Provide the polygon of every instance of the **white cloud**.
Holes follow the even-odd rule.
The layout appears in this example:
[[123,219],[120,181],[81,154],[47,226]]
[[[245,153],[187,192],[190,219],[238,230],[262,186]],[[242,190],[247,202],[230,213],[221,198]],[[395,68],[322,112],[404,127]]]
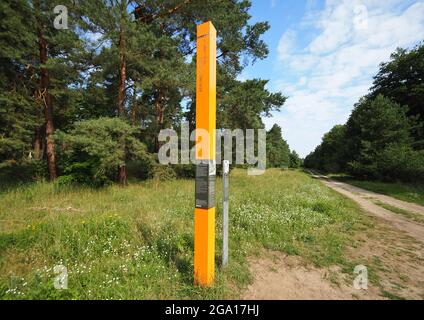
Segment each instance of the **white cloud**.
[[[276,121],[283,127],[283,131],[290,145],[304,156],[320,143],[321,136],[336,124],[345,122],[355,102],[367,92],[372,83],[372,76],[376,74],[380,63],[388,60],[397,47],[410,47],[424,39],[424,1],[417,1],[405,8],[405,3],[399,0],[369,0],[362,2],[358,0],[327,0],[324,10],[318,12],[314,11],[307,12],[303,21],[298,26],[293,26],[281,36],[277,50],[279,63],[285,72],[285,77],[275,82],[275,87],[290,97],[283,111],[274,118],[265,120],[268,126]],[[305,32],[315,32],[307,43],[302,43]]]
[[296,34],[293,30],[289,30],[285,32],[282,36],[279,41],[278,47],[277,49],[279,58],[282,60],[289,58],[291,53],[294,49],[294,46],[296,42]]

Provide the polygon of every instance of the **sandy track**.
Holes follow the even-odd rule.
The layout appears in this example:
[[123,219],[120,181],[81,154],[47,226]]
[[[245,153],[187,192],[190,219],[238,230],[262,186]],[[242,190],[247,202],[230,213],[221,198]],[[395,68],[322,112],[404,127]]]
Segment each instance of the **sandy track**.
[[376,200],[398,208],[419,214],[424,216],[424,206],[419,205],[414,203],[407,202],[385,195],[377,193],[367,190],[345,183],[332,180],[325,176],[317,174],[311,172],[312,176],[325,182],[328,186],[336,188],[341,188],[345,190],[355,194],[363,198]]
[[327,186],[349,198],[356,202],[368,213],[384,220],[395,228],[407,233],[422,243],[424,243],[424,225],[409,219],[403,216],[381,207],[373,202],[372,200],[376,200],[404,210],[407,210],[424,216],[424,207],[419,205],[406,202],[384,195],[379,194],[356,187],[349,184],[331,180],[324,176],[318,175],[313,175],[313,177],[320,179]]
[[380,201],[389,205],[405,210],[419,214],[424,216],[424,206],[404,201],[385,195],[376,193],[366,190],[344,183],[334,181],[330,181],[336,186],[356,194],[363,198],[367,198]]
[[383,266],[378,270],[373,271],[380,277],[378,284],[370,284],[367,290],[358,290],[354,289],[351,281],[352,275],[345,274],[336,266],[329,268],[316,268],[307,263],[300,258],[286,255],[280,252],[273,252],[267,251],[250,260],[249,266],[253,276],[253,282],[242,295],[242,299],[268,299],[277,300],[294,299],[310,300],[383,299],[388,299],[387,292],[394,293],[403,298],[420,300],[424,298],[424,225],[410,220],[401,215],[392,212],[377,205],[373,201],[378,201],[419,214],[424,214],[424,207],[402,201],[383,195],[378,194],[340,182],[333,181],[324,176],[310,174],[319,179],[327,186],[358,203],[367,213],[375,218],[376,226],[371,231],[358,234],[357,242],[361,243],[360,248],[354,247],[348,247],[347,254],[350,258],[366,266],[372,265],[376,258]]
[[[249,264],[251,269],[254,274],[254,280],[244,293],[242,299],[269,300],[351,300],[355,295],[357,299],[366,300],[383,299],[379,294],[378,289],[370,287],[369,290],[357,290],[343,280],[343,276],[338,268],[323,269],[317,268],[307,264],[299,257],[286,255],[279,252],[270,251],[262,253],[260,257],[251,259]],[[333,283],[337,280],[337,284]]]

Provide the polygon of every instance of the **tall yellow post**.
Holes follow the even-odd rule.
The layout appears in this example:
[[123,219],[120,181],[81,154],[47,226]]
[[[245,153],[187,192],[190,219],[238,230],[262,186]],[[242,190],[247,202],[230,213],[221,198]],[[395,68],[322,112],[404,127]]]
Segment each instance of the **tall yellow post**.
[[197,61],[196,70],[197,74],[196,81],[196,160],[200,161],[196,169],[196,199],[194,239],[194,277],[195,283],[204,286],[210,286],[214,279],[215,247],[215,153],[216,143],[215,139],[216,117],[216,30],[211,22],[207,22],[197,26]]

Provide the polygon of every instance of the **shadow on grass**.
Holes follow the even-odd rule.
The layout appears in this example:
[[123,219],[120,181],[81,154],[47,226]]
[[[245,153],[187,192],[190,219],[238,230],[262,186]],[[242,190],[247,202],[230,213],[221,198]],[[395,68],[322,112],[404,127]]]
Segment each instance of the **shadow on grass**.
[[165,263],[175,266],[180,274],[184,284],[188,285],[192,285],[194,281],[193,254],[194,240],[192,234],[178,234],[172,231],[172,224],[167,224],[158,230],[155,230],[146,223],[139,222],[137,224],[137,228],[146,244],[155,249],[157,253]]
[[[356,178],[347,174],[342,173],[334,174],[330,172],[326,172],[315,169],[302,168],[302,172],[309,175],[313,178],[316,179],[329,179],[336,180],[342,182],[348,182],[352,180],[361,180],[358,178]],[[363,180],[366,181],[366,179]]]
[[4,179],[2,178],[4,177],[0,176],[0,195],[6,193],[16,190],[28,187],[37,182],[33,180],[29,181],[12,181]]

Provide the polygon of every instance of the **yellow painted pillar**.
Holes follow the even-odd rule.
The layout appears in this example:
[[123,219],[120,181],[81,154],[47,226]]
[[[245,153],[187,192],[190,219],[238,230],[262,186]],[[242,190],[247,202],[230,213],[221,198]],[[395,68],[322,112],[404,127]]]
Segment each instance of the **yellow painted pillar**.
[[202,165],[197,165],[196,172],[196,202],[194,230],[194,280],[196,284],[203,286],[209,286],[213,283],[214,277],[215,251],[215,165],[216,142],[215,140],[216,116],[216,30],[211,22],[207,22],[197,26],[197,60],[196,71],[197,75],[196,80],[196,160],[201,160]]

